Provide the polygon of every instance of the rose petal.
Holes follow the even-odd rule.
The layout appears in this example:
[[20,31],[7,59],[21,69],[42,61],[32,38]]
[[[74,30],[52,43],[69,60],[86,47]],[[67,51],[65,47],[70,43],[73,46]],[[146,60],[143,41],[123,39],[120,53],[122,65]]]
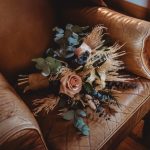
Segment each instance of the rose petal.
[[71,97],[72,97],[76,94],[79,93],[82,87],[82,81],[80,77],[74,73],[72,72],[66,74],[61,78],[60,82],[61,81],[60,89],[60,93],[63,93]]

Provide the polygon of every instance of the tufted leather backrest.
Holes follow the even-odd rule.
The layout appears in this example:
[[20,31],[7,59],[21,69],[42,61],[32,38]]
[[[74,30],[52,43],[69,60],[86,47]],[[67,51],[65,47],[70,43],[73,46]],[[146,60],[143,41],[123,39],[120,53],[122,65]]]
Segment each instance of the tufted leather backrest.
[[51,41],[51,36],[52,28],[54,25],[54,20],[52,6],[50,0],[3,0],[5,1],[0,1],[0,72],[1,72],[7,76],[11,76],[20,72],[25,69],[30,67],[32,63],[31,64],[31,59],[37,57],[41,56]]

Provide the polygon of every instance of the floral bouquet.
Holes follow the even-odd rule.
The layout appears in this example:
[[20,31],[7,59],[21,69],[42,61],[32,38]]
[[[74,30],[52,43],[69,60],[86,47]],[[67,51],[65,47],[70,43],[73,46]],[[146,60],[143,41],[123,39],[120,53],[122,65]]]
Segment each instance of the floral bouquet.
[[[50,48],[47,50],[44,58],[37,58],[33,59],[36,68],[41,71],[42,80],[36,80],[37,84],[38,84],[42,87],[44,87],[40,82],[46,79],[50,88],[50,95],[43,99],[37,99],[33,101],[34,106],[36,106],[34,110],[35,115],[42,111],[48,112],[53,110],[56,106],[60,107],[60,111],[59,115],[66,120],[72,120],[75,127],[84,135],[89,135],[89,128],[83,118],[90,118],[92,115],[107,117],[109,116],[108,111],[113,113],[116,111],[110,106],[115,105],[119,106],[117,100],[113,93],[121,87],[128,86],[130,78],[125,75],[120,74],[118,70],[124,69],[123,62],[118,58],[126,53],[124,51],[120,51],[121,46],[117,45],[119,44],[108,45],[108,40],[104,39],[105,35],[104,31],[106,28],[100,25],[96,26],[90,31],[89,27],[82,27],[75,25],[67,24],[65,28],[61,28],[55,27],[53,30],[55,34],[54,40],[55,44],[54,49]],[[20,82],[17,84],[22,85],[27,82],[28,78],[25,76],[19,76],[22,78],[17,80]],[[33,87],[32,86],[28,86],[24,89],[24,93]]]

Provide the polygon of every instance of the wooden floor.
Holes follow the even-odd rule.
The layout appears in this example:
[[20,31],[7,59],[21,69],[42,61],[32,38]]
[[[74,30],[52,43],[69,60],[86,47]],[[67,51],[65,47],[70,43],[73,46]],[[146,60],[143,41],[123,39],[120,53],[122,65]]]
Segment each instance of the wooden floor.
[[144,123],[142,120],[133,130],[131,134],[120,144],[116,150],[150,150],[150,146],[149,149],[144,143],[143,145],[142,138],[142,131]]

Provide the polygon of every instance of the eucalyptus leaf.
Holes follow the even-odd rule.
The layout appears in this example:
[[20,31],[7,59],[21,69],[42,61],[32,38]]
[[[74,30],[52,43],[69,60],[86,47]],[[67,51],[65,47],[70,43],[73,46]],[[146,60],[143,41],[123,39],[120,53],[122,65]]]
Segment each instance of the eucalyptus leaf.
[[49,65],[45,65],[45,67],[43,67],[42,71],[42,75],[45,76],[49,76],[51,72],[49,67],[47,66]]
[[54,29],[53,27],[53,31],[55,31],[61,34],[65,32],[64,31],[62,28],[55,27]]
[[80,132],[82,128],[85,124],[83,120],[84,119],[80,117],[76,117],[75,121],[74,122],[74,126],[80,130]]
[[90,131],[89,127],[85,124],[81,130],[81,133],[86,136],[90,135],[89,134],[89,130]]
[[42,70],[45,66],[46,65],[45,60],[44,58],[36,58],[31,60],[34,62],[36,62],[36,63],[35,67],[40,70]]
[[86,112],[80,109],[79,108],[76,112],[79,116],[84,117],[88,116],[86,115],[88,114],[84,113]]
[[64,35],[64,34],[59,33],[55,35],[54,41],[56,42],[65,36]]
[[57,73],[57,72],[61,67],[62,66],[60,62],[54,58],[51,57],[47,57],[45,60],[48,65],[51,72],[56,73]]
[[78,40],[72,37],[68,37],[69,46],[70,45],[78,45],[79,44]]
[[82,134],[86,136],[90,134],[89,133],[90,129],[89,128],[85,123],[83,119],[84,118],[79,117],[76,117],[74,121],[74,125]]
[[82,133],[83,135],[88,136],[89,134],[89,130],[83,130]]
[[58,32],[55,36],[59,38],[62,38],[64,35],[65,34],[59,33]]
[[78,34],[77,34],[73,32],[72,35],[72,37],[78,40],[78,36],[79,38]]
[[71,110],[63,114],[63,119],[68,120],[68,121],[73,119],[74,118],[74,114],[75,114],[74,110]]
[[36,63],[35,67],[40,70],[41,70],[43,75],[46,76],[47,76],[51,73],[55,74],[56,73],[58,72],[61,67],[62,66],[60,61],[56,60],[57,59],[50,57],[46,57],[48,58],[43,59],[45,58],[40,58],[32,59],[33,62],[37,62]]
[[42,71],[42,75],[44,76],[48,76],[49,75],[51,71],[49,67],[44,58],[38,58],[36,59],[32,59],[33,62],[37,62],[36,63],[35,67],[38,69]]

